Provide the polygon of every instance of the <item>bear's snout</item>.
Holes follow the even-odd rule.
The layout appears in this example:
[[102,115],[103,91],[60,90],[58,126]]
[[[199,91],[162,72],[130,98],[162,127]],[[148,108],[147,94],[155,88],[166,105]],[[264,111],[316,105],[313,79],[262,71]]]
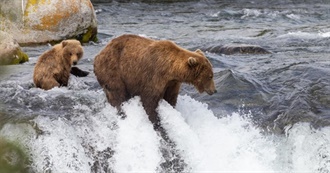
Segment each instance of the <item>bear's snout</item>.
[[77,61],[75,61],[74,60],[73,65],[77,65]]
[[217,93],[217,90],[216,89],[212,90],[206,90],[206,93],[210,95],[214,95],[212,94]]

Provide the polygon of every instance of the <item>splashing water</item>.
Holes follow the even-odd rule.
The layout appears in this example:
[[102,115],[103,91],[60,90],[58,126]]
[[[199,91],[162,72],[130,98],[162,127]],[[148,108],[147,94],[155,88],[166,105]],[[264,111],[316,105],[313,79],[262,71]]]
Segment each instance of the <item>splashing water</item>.
[[[180,96],[176,110],[163,100],[158,109],[161,119],[161,123],[171,139],[176,143],[176,150],[188,165],[186,169],[190,172],[225,172],[229,171],[240,172],[291,172],[308,171],[312,172],[325,170],[329,170],[329,129],[325,128],[318,130],[313,130],[307,123],[297,124],[288,129],[286,136],[277,136],[264,133],[257,128],[246,118],[238,113],[219,118],[215,117],[212,111],[208,109],[207,105],[197,101],[188,96]],[[155,132],[152,125],[149,121],[138,96],[123,104],[123,109],[127,117],[123,119],[117,115],[117,110],[107,104],[95,114],[87,107],[83,106],[75,109],[84,109],[87,114],[75,116],[68,119],[61,117],[52,119],[44,116],[38,116],[29,123],[19,123],[7,124],[0,130],[0,136],[15,141],[19,141],[29,152],[33,159],[32,169],[38,172],[45,172],[49,171],[60,172],[91,172],[96,171],[90,168],[99,166],[96,172],[152,172],[161,171],[160,163],[163,159],[160,150],[160,136]]]

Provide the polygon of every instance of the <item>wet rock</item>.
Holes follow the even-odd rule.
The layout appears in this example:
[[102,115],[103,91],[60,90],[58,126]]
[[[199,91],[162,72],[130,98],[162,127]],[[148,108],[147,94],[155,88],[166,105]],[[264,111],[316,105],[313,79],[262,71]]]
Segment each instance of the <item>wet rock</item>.
[[16,40],[10,35],[8,33],[0,31],[0,65],[4,65],[17,64],[22,63],[28,61],[28,55],[23,52],[20,47]]
[[[196,0],[116,0],[116,2],[121,2],[125,3],[132,2],[137,2],[152,3],[168,3],[183,2],[198,1]],[[90,0],[94,3],[108,3],[113,2],[113,0]]]
[[27,172],[26,157],[27,159],[26,155],[21,148],[17,145],[13,143],[11,143],[4,139],[0,138],[0,172],[5,173],[9,172],[11,173]]
[[91,40],[96,42],[97,27],[95,11],[90,0],[72,0],[68,1],[58,0],[44,0],[32,1],[10,0],[2,0],[0,3],[0,22],[1,20],[0,30],[7,32],[13,35],[19,44],[43,43],[57,41],[69,38],[76,38],[82,41],[86,42]]
[[147,3],[171,3],[182,2],[186,2],[195,1],[197,0],[142,0],[142,2]]
[[109,3],[113,1],[114,0],[91,0],[93,4],[94,3]]
[[226,44],[228,45],[213,46],[203,49],[203,51],[207,51],[213,53],[229,55],[236,54],[267,54],[271,53],[271,52],[257,45],[241,44]]

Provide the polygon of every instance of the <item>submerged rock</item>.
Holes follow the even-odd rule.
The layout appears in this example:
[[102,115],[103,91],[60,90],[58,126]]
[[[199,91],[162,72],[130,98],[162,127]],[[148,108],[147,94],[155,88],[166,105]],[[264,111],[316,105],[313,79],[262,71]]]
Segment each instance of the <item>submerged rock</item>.
[[58,41],[69,38],[76,38],[86,42],[90,40],[94,41],[96,40],[97,26],[95,12],[92,3],[88,0],[44,0],[32,1],[10,0],[2,0],[0,3],[0,19],[1,23],[0,30],[8,32],[14,36],[18,43],[23,44],[52,42],[53,41]]
[[21,147],[16,144],[7,141],[7,140],[0,138],[0,172],[3,173],[13,173],[28,172],[26,160],[27,162],[27,157]]
[[6,65],[23,63],[29,60],[28,55],[23,52],[20,47],[16,40],[10,35],[8,33],[0,31],[0,65]]
[[228,44],[226,45],[214,46],[203,49],[203,51],[207,51],[213,53],[230,55],[235,54],[267,54],[271,53],[271,52],[257,45],[241,44]]

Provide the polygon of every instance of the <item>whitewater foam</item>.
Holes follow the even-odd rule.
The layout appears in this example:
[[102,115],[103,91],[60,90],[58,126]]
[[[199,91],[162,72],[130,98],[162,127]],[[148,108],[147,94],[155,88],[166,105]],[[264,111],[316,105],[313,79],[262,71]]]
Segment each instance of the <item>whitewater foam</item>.
[[[122,119],[115,108],[106,103],[105,97],[101,97],[97,105],[75,105],[73,114],[69,119],[61,116],[57,118],[44,116],[38,116],[29,123],[6,123],[0,131],[0,137],[12,141],[18,141],[27,151],[31,157],[32,161],[31,169],[37,172],[44,172],[48,171],[57,172],[162,172],[160,165],[164,160],[161,151],[161,137],[154,129],[143,108],[138,96],[123,104],[123,110],[128,117]],[[179,96],[176,108],[171,107],[166,101],[161,101],[158,109],[162,125],[170,138],[175,144],[175,148],[187,165],[185,171],[198,172],[295,172],[303,171],[308,172],[322,172],[330,170],[330,132],[329,128],[313,129],[306,123],[297,124],[288,129],[286,135],[277,135],[265,134],[250,121],[248,116],[237,113],[217,118],[206,104],[199,102],[188,96]]]
[[160,146],[160,138],[154,130],[152,125],[147,116],[143,108],[139,97],[136,97],[123,104],[123,111],[125,112],[126,118],[118,121],[118,125],[117,140],[115,148],[114,146],[115,153],[114,158],[115,162],[114,167],[115,172],[156,172],[161,160],[161,156],[159,148]]
[[286,34],[278,36],[280,37],[278,38],[287,37],[299,38],[306,39],[311,39],[322,38],[326,38],[330,37],[330,32],[309,32],[297,31],[295,32],[290,32]]

